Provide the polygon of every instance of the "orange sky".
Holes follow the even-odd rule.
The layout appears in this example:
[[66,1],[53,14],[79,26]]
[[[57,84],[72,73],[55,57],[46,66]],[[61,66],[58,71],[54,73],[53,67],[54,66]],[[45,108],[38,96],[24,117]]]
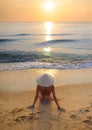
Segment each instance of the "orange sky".
[[[1,22],[10,21],[28,21],[28,22],[33,21],[48,21],[65,22],[92,22],[92,0],[0,0],[0,20]],[[48,11],[44,8],[44,3],[48,2],[46,1],[50,1],[55,4],[54,8],[52,10]]]

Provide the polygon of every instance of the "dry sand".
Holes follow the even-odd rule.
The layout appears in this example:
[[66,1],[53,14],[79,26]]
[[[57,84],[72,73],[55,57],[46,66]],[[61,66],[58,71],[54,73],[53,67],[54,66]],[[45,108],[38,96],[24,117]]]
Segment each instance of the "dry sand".
[[90,83],[92,83],[92,69],[88,68],[90,69],[77,69],[63,70],[47,69],[35,69],[23,70],[7,71],[0,71],[0,91],[20,91],[24,90],[22,91],[29,90],[34,90],[36,85],[36,81],[35,83],[36,77],[37,77],[41,74],[46,73],[52,74],[55,78],[55,86],[67,85],[74,84],[78,84],[85,83],[83,84],[87,83],[85,84]]
[[[60,85],[56,87],[55,87],[58,100],[58,101],[61,106],[62,107],[66,109],[66,111],[64,112],[59,111],[56,106],[53,100],[51,104],[47,104],[43,105],[38,101],[34,109],[28,109],[27,107],[32,104],[35,93],[35,91],[33,90],[28,89],[24,91],[10,91],[9,87],[9,91],[5,91],[5,89],[1,89],[0,94],[0,130],[92,130],[92,85],[91,80],[88,84],[88,79],[90,79],[89,69],[85,71],[84,73],[85,69],[81,70],[80,71],[80,75],[82,75],[86,72],[86,75],[84,75],[85,79],[83,83],[83,78],[80,78],[80,83],[78,79],[77,82],[73,83],[71,81],[69,85],[67,83],[67,78],[66,80],[66,84],[68,85]],[[13,71],[5,72],[7,71],[3,72],[0,72],[3,76],[0,76],[1,80],[1,86],[6,88],[5,85],[8,85],[7,88],[10,84],[11,86],[14,84],[18,86],[19,82],[18,81],[23,79],[20,75],[20,78],[16,77],[15,82],[14,79],[15,72],[18,76],[20,71]],[[75,76],[76,77],[79,72],[75,70],[71,71],[63,71],[62,74],[65,72],[66,78],[68,74],[72,74],[70,76],[73,80]],[[28,74],[30,70],[29,70],[27,74],[27,71],[21,71],[21,76],[24,72],[24,75]],[[34,78],[35,77],[35,73],[30,72],[31,75],[32,73]],[[90,74],[92,71],[92,69],[90,69]],[[75,72],[74,74],[71,72]],[[22,85],[24,84],[20,84],[20,86]],[[25,80],[23,81],[26,81],[26,77]],[[28,81],[31,82],[31,80]],[[14,89],[10,89],[12,90],[14,90]],[[11,81],[10,79],[11,76]]]

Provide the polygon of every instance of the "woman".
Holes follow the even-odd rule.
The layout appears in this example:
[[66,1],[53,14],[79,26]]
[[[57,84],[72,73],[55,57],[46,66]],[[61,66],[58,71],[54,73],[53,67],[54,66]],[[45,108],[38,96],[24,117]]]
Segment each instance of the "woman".
[[36,92],[33,104],[31,107],[28,108],[34,108],[36,102],[39,97],[41,103],[43,104],[50,103],[52,99],[54,100],[56,104],[58,109],[64,111],[64,109],[60,107],[60,106],[57,100],[55,92],[55,88],[53,84],[54,83],[54,79],[51,75],[47,74],[44,74],[40,76],[37,78],[37,84],[38,84],[36,88]]

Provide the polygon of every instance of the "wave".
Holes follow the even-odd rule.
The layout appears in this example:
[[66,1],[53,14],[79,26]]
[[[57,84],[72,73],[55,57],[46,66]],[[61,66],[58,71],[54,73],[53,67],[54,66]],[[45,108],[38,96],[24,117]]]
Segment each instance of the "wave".
[[[46,34],[32,34],[23,33],[19,34],[16,34],[16,36],[24,36],[28,35],[37,36],[44,35],[48,35]],[[70,34],[47,34],[51,36],[55,36],[68,35],[72,35]]]
[[4,42],[2,43],[7,42],[11,42],[17,40],[15,39],[0,39],[0,43],[1,43]]
[[30,34],[25,33],[22,33],[13,35],[14,36],[23,36],[32,35]]
[[[46,33],[42,34],[42,33],[37,34],[35,33],[36,34],[24,33],[19,33],[21,34],[17,34],[9,35],[10,34],[6,35],[2,35],[5,36],[31,36],[29,35],[34,36],[42,36],[47,35]],[[61,33],[58,34],[55,34],[51,33],[53,34],[48,34],[48,35],[53,36],[58,36],[67,35],[71,35],[73,34],[63,33],[59,34]]]
[[68,69],[72,68],[70,69],[81,68],[91,68],[92,66],[92,54],[85,54],[81,55],[75,54],[59,53],[50,53],[50,54],[39,52],[32,52],[16,51],[4,51],[0,52],[0,70],[12,70],[21,69],[36,68],[40,68],[57,69]]
[[62,62],[66,64],[67,63],[69,63],[74,62],[76,65],[77,61],[78,63],[81,62],[85,62],[85,61],[87,62],[92,61],[92,54],[85,54],[81,55],[83,54],[80,55],[76,54],[60,53],[54,53],[54,52],[49,54],[41,52],[32,52],[16,51],[1,51],[0,54],[0,63],[5,63],[24,62],[30,61],[31,62],[39,62],[54,63],[62,63]]
[[77,42],[79,40],[73,39],[54,39],[56,40],[51,40],[39,43],[37,43],[35,44],[39,46],[40,45],[51,44],[64,43]]
[[71,63],[69,64],[53,63],[38,62],[17,62],[15,63],[9,63],[3,64],[5,63],[0,64],[0,70],[22,70],[36,68],[37,69],[41,68],[52,69],[72,69],[87,68],[92,68],[92,62],[86,62],[78,64]]

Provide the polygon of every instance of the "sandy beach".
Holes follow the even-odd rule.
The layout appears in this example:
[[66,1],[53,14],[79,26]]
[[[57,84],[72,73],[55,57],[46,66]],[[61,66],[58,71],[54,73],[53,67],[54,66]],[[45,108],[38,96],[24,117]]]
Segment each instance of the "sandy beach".
[[[57,70],[45,69],[41,69],[35,70],[37,69],[30,69],[32,70],[27,70],[7,71],[1,71],[0,74],[0,130],[18,130],[16,129],[23,130],[92,130],[92,69],[86,69],[66,70]],[[38,101],[34,109],[28,109],[27,107],[32,104],[34,98],[35,92],[35,87],[36,85],[35,80],[38,75],[43,73],[45,73],[43,72],[52,74],[55,78],[55,86],[57,98],[59,103],[66,111],[64,112],[58,111],[56,105],[53,100],[52,103],[43,105]]]

